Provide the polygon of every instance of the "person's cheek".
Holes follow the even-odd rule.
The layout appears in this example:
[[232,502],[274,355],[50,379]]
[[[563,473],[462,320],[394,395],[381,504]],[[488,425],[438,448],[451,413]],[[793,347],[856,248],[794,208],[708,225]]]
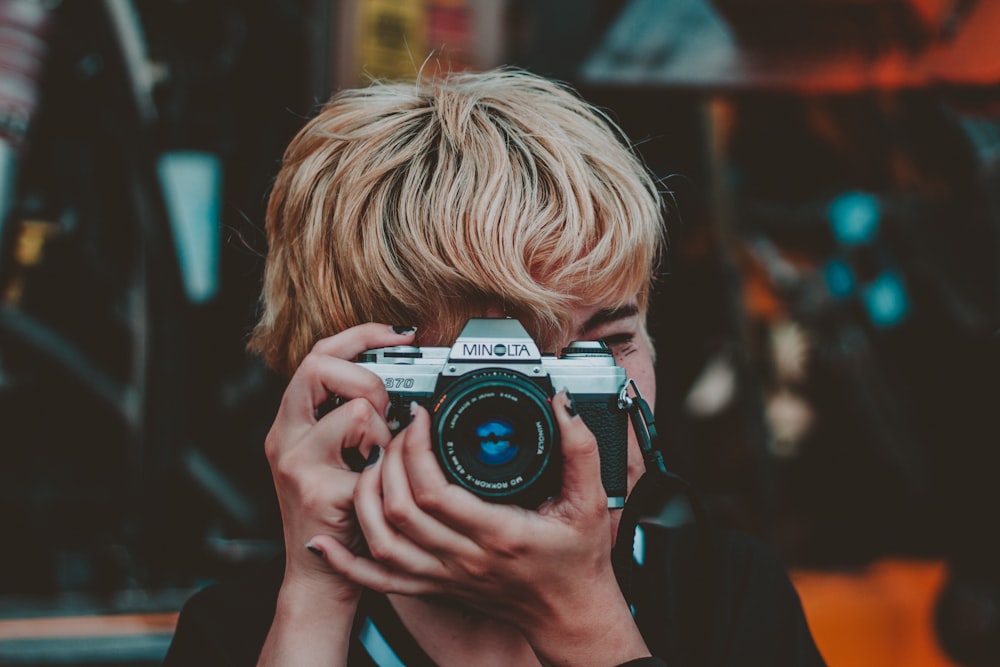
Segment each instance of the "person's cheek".
[[630,426],[629,432],[628,445],[628,463],[627,467],[628,493],[630,494],[635,485],[645,471],[645,467],[640,447],[633,431]]

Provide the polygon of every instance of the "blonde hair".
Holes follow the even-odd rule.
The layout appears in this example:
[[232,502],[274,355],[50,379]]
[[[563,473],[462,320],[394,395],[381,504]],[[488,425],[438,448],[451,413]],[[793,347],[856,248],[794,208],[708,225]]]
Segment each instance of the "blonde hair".
[[290,142],[270,196],[266,223],[269,246],[262,293],[262,314],[248,345],[273,368],[290,375],[318,339],[367,321],[419,326],[450,343],[470,316],[480,315],[487,304],[499,304],[509,316],[520,318],[544,351],[565,336],[571,309],[577,305],[624,305],[637,298],[641,314],[646,312],[651,279],[664,244],[661,200],[655,183],[613,122],[564,86],[519,70],[505,69],[482,73],[455,73],[413,83],[382,83],[337,94]]

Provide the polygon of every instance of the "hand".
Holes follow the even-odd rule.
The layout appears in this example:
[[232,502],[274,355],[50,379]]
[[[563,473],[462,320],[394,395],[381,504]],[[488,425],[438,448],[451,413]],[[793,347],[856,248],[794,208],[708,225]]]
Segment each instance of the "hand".
[[[345,462],[344,450],[355,447],[365,459],[373,447],[385,445],[392,437],[385,420],[389,399],[381,378],[350,361],[366,349],[412,343],[413,331],[400,335],[387,325],[365,324],[347,330],[317,343],[290,380],[265,444],[266,453],[271,468],[282,517],[286,555],[285,585],[322,586],[337,595],[354,598],[360,591],[357,585],[335,575],[323,561],[307,551],[306,542],[316,534],[326,535],[351,553],[359,553],[363,547],[363,539],[355,515],[353,498],[355,485],[359,477]],[[316,411],[332,394],[342,398],[342,405],[317,420]]]
[[562,393],[552,400],[561,435],[563,459],[563,486],[560,496],[541,505],[537,511],[486,502],[446,480],[431,450],[429,414],[420,407],[414,409],[413,422],[390,443],[380,461],[362,474],[355,490],[355,504],[372,559],[352,554],[334,541],[316,538],[332,568],[347,579],[381,592],[414,595],[442,595],[519,628],[541,658],[551,663],[585,664],[628,659],[648,655],[616,583],[610,560],[611,523],[601,479],[597,441],[580,418],[570,413],[568,397]]
[[[286,554],[285,571],[272,623],[257,663],[259,667],[293,664],[346,664],[352,621],[360,594],[360,585],[340,575],[306,549],[306,541],[317,533],[349,554],[363,550],[363,540],[353,507],[354,488],[360,476],[345,463],[344,451],[355,447],[363,458],[376,446],[389,442],[391,434],[384,417],[390,401],[380,378],[350,361],[366,349],[412,343],[413,331],[400,335],[387,325],[367,324],[349,329],[317,343],[290,380],[265,444],[282,516]],[[347,402],[318,419],[317,408],[333,394]]]

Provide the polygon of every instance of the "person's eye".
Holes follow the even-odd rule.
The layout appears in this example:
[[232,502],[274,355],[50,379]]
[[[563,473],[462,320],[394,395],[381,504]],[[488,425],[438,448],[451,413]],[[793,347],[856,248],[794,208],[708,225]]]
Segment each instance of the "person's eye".
[[630,332],[622,332],[624,333],[613,334],[603,337],[602,339],[608,347],[612,348],[624,345],[632,342],[635,338],[635,334]]

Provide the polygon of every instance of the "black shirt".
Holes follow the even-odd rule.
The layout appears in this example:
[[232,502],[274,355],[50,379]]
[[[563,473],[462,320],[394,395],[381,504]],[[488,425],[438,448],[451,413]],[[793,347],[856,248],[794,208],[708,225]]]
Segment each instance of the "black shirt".
[[[698,553],[695,531],[644,524],[641,529],[643,548],[638,553],[627,596],[634,609],[637,625],[656,660],[632,664],[719,667],[757,665],[772,667],[820,667],[824,665],[811,636],[797,594],[780,562],[766,547],[751,538],[735,533],[714,533],[708,553]],[[211,586],[194,595],[183,608],[165,666],[254,666],[271,624],[283,573],[283,557],[240,579]],[[347,663],[357,667],[379,666],[371,654],[389,647],[391,664],[410,667],[432,665],[383,596],[366,591],[359,605]],[[391,663],[393,653],[399,662]]]

